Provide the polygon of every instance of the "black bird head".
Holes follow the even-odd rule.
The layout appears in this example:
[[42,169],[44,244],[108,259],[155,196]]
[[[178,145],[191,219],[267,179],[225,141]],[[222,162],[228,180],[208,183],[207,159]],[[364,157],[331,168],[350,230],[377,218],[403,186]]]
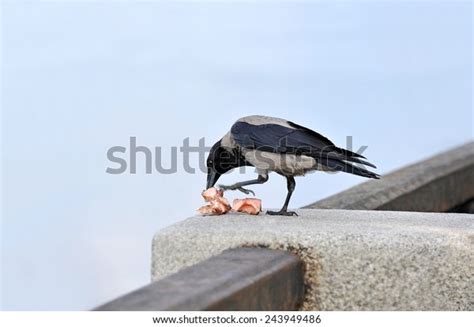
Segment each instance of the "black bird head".
[[221,141],[218,141],[211,149],[209,155],[207,159],[207,169],[208,173],[207,178],[207,189],[214,186],[220,177],[220,176],[234,168],[246,165],[245,161],[236,149],[227,149],[221,146]]

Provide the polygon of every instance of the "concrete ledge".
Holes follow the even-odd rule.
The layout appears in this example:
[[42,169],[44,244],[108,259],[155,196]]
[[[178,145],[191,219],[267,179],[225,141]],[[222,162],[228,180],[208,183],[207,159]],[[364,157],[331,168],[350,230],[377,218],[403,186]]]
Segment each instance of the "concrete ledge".
[[343,209],[372,210],[412,211],[435,212],[446,212],[474,198],[474,149],[474,141],[464,145],[383,176],[380,180],[373,180],[369,181],[327,198],[309,205],[304,208],[320,208]]
[[222,311],[253,311],[257,310],[272,311],[286,311],[298,309],[303,301],[304,292],[303,271],[303,262],[296,256],[284,251],[256,248],[240,248],[223,251],[223,253],[184,269],[177,273],[155,282],[94,309],[100,311],[199,311],[205,310]]
[[310,310],[474,310],[474,286],[473,280],[474,260],[472,249],[474,241],[474,216],[465,214],[335,210],[301,209],[299,217],[251,216],[233,214],[217,217],[194,217],[160,231],[154,236],[152,252],[152,279],[157,280],[216,255],[227,249],[246,246],[288,250],[300,256],[304,263],[306,292],[303,309]]

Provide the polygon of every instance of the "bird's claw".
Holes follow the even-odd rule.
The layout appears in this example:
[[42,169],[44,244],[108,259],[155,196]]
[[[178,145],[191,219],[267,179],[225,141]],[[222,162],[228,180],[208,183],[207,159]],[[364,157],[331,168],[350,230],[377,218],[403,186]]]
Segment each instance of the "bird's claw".
[[297,216],[299,215],[295,212],[293,211],[281,210],[279,211],[267,211],[267,214],[270,215],[290,216]]
[[231,186],[222,185],[218,185],[219,188],[225,191],[228,190],[238,190],[248,195],[249,194],[253,194],[251,195],[255,196],[255,194],[252,190],[244,188],[245,187],[230,185]]
[[219,190],[220,189],[224,191],[231,190],[236,190],[234,189],[236,188],[231,185],[223,185],[221,184],[217,186]]
[[243,188],[244,187],[238,187],[240,188],[236,188],[240,191],[248,195],[249,194],[253,194],[251,195],[255,196],[255,194],[252,190]]

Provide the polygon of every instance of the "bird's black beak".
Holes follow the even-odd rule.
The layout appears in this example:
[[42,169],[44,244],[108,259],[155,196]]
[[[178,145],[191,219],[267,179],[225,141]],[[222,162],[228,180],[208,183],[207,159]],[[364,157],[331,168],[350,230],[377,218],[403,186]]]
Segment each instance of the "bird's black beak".
[[206,189],[208,189],[214,186],[218,180],[221,175],[222,174],[220,174],[214,170],[213,169],[209,169],[208,172],[207,181],[207,185]]

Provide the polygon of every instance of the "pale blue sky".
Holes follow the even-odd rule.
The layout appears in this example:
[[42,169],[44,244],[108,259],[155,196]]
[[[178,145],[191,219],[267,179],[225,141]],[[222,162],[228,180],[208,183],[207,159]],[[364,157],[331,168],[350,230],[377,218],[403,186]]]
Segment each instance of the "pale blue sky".
[[[205,183],[205,174],[188,175],[181,170],[175,175],[143,174],[108,175],[106,150],[115,145],[128,146],[129,136],[136,136],[140,145],[163,146],[166,160],[171,145],[179,146],[187,136],[194,145],[202,136],[212,143],[222,136],[238,117],[251,114],[281,116],[312,128],[344,147],[346,136],[353,136],[354,148],[367,144],[366,156],[384,173],[472,139],[472,6],[470,2],[426,2],[422,3],[368,2],[231,3],[161,3],[139,2],[45,3],[5,1],[2,8],[2,160],[3,170],[2,243],[3,309],[64,310],[86,309],[148,282],[151,236],[157,230],[192,215],[202,201],[199,195]],[[292,206],[299,207],[364,181],[361,177],[344,174],[330,175],[319,173],[298,179]],[[268,184],[254,188],[266,207],[280,207],[286,193],[286,183],[281,177],[272,175]],[[246,177],[235,173],[224,177],[223,182],[237,181]]]

